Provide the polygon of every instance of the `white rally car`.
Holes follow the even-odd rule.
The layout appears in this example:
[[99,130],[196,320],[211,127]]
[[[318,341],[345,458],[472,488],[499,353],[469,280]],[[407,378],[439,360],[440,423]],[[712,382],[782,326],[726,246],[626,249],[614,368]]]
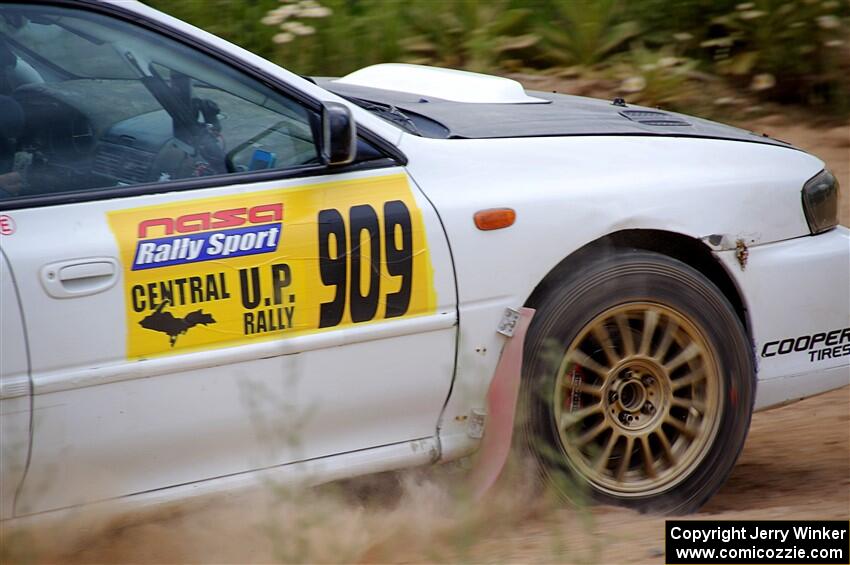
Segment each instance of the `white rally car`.
[[407,65],[377,65],[338,79],[305,79],[137,2],[51,1],[0,4],[0,298],[2,302],[2,506],[3,520],[90,504],[144,503],[236,488],[267,479],[320,481],[480,454],[473,478],[478,493],[493,483],[512,439],[526,440],[545,477],[568,472],[604,501],[663,512],[691,512],[707,500],[726,479],[744,443],[752,411],[846,385],[850,358],[850,234],[837,224],[838,183],[818,158],[778,140],[691,117],[609,101],[533,92],[503,78]]

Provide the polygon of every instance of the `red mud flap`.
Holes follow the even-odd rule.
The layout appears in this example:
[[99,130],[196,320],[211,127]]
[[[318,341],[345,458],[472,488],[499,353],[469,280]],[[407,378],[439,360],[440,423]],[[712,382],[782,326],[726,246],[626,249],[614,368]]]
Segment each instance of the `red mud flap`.
[[495,483],[506,461],[510,450],[522,370],[524,339],[535,310],[530,308],[519,308],[519,317],[514,326],[512,335],[504,347],[488,392],[488,416],[484,435],[475,464],[470,476],[470,484],[474,498],[479,500]]

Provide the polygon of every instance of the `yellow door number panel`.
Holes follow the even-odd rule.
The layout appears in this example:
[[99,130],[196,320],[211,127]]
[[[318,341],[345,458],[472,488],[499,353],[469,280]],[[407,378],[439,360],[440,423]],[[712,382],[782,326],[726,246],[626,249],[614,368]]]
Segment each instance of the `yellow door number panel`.
[[333,182],[222,197],[209,198],[110,212],[107,219],[119,245],[124,274],[128,358],[139,358],[180,351],[226,347],[254,340],[283,338],[348,326],[434,313],[436,305],[433,275],[422,216],[404,174]]

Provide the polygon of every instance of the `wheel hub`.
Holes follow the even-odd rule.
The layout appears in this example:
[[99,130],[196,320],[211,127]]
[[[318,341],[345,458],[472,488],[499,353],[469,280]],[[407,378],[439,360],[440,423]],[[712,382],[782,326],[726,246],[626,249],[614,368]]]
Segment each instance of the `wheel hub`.
[[663,417],[663,412],[657,408],[668,405],[667,396],[669,392],[663,385],[665,379],[657,375],[659,368],[651,367],[651,363],[631,360],[627,365],[616,372],[616,378],[612,379],[605,397],[606,417],[610,419],[613,425],[624,431],[633,431],[643,429],[649,426],[656,426]]

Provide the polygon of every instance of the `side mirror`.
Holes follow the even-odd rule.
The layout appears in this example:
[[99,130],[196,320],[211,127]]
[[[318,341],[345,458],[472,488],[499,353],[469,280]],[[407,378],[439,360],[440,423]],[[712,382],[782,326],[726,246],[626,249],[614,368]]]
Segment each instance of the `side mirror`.
[[334,102],[324,102],[322,113],[322,143],[321,152],[324,163],[328,165],[343,165],[353,162],[356,156],[357,142],[356,125],[349,108],[342,104]]

